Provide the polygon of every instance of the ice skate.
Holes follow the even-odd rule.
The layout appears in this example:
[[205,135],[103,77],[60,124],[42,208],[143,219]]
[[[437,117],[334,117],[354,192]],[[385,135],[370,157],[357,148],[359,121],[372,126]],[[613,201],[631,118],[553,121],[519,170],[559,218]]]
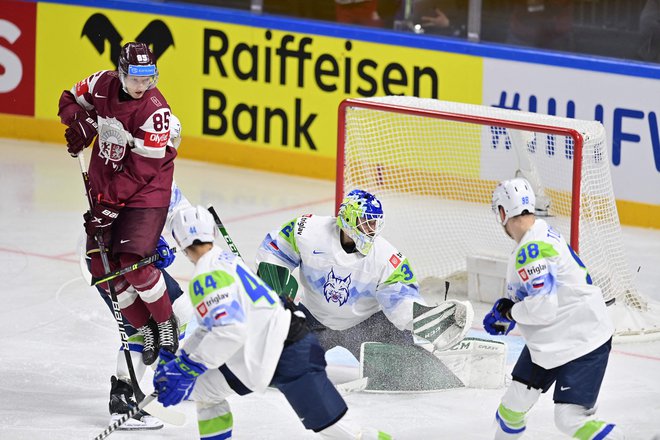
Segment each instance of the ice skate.
[[[133,395],[133,391],[130,383],[112,376],[111,379],[111,386],[109,408],[111,416],[110,423],[114,423],[121,418],[137,405]],[[143,411],[138,411],[133,417],[129,419],[118,429],[123,430],[153,430],[162,428],[163,424],[160,420]]]
[[160,323],[158,323],[158,329],[159,347],[168,351],[174,354],[178,350],[179,334],[178,322],[176,317],[173,313],[168,320]]
[[152,365],[158,357],[158,346],[159,344],[158,339],[160,331],[160,327],[151,318],[147,324],[137,329],[143,337],[144,343],[142,353],[142,358],[145,365]]

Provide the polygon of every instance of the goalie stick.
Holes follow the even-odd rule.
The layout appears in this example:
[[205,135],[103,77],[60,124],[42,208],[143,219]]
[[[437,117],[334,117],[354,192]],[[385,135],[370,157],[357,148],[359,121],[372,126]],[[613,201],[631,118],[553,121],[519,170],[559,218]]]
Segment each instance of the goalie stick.
[[[127,336],[123,322],[123,317],[112,282],[108,283],[108,287],[113,308],[113,312],[119,331],[123,350],[135,398],[140,403],[145,399],[145,395],[140,388],[138,382],[130,353],[130,349]],[[183,414],[168,410],[158,404],[158,406],[154,405],[150,413],[156,417],[168,423],[181,425],[186,422],[181,422],[181,417],[185,417]],[[86,195],[89,204],[90,212],[93,208],[93,202],[89,180],[89,178],[82,150],[77,156],[79,163]],[[105,272],[109,274],[110,268],[104,242],[101,234],[96,234],[95,239],[99,247],[100,254]],[[150,403],[146,402],[143,407]]]
[[[152,255],[147,257],[129,266],[116,270],[101,277],[91,277],[91,285],[94,286],[111,280],[130,272],[153,263],[162,259],[161,254],[157,252]],[[176,246],[169,249],[172,254],[176,253]]]

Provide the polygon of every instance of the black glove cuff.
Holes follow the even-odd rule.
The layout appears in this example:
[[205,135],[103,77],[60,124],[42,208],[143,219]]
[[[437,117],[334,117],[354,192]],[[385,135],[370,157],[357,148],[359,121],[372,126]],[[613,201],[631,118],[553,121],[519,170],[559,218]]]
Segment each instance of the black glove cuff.
[[498,302],[497,307],[497,311],[503,316],[512,321],[513,321],[512,315],[511,314],[511,310],[513,306],[515,303],[511,300],[507,298],[503,298]]

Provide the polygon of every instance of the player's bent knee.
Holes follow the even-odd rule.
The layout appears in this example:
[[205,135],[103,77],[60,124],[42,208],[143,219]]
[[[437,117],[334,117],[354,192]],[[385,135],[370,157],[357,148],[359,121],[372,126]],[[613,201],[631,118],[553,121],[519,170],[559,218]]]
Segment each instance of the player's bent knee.
[[217,369],[210,369],[197,380],[191,394],[190,399],[197,403],[198,411],[200,407],[205,408],[215,407],[217,405],[228,405],[226,402],[226,397],[235,394],[222,373]]
[[611,439],[622,439],[614,424],[609,424],[606,422],[594,419],[593,412],[589,409],[579,405],[571,404],[555,404],[555,426],[562,432],[567,435],[577,439],[590,439],[594,438]]
[[526,385],[518,381],[514,380],[508,388],[501,402],[505,407],[513,411],[526,413],[538,400],[541,394],[541,389],[530,388]]

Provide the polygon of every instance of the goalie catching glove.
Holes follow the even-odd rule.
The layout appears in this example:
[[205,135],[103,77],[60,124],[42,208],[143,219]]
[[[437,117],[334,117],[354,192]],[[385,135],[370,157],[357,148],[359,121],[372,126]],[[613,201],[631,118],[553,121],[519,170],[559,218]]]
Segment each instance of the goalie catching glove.
[[447,300],[434,307],[429,307],[416,303],[413,304],[413,333],[417,336],[424,339],[429,342],[439,351],[445,350],[451,347],[463,339],[470,328],[472,324],[474,313],[471,303],[467,301]]

